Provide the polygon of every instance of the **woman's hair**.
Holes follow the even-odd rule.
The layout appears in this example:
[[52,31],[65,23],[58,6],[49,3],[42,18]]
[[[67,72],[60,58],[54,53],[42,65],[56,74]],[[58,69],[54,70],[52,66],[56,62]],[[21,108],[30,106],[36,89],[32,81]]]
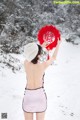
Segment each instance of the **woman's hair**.
[[39,44],[38,47],[38,53],[35,58],[31,61],[33,64],[37,64],[39,57],[38,59],[38,55],[40,55],[42,50],[42,48]]

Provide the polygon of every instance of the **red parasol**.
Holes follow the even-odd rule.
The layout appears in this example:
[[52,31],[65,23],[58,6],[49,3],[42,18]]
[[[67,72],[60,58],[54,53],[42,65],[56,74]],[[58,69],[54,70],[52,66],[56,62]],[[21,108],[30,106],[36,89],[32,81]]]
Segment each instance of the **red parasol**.
[[59,31],[55,26],[51,25],[47,25],[43,27],[42,27],[39,31],[37,36],[38,40],[41,45],[45,42],[46,42],[47,40],[48,44],[46,47],[47,50],[50,50],[54,48],[55,47],[56,47],[58,39],[59,41],[60,39],[60,32]]

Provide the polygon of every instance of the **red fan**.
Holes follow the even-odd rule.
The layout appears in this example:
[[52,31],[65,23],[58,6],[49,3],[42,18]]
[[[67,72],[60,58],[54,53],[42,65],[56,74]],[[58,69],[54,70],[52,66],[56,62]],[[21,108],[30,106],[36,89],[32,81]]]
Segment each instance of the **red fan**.
[[50,50],[54,48],[55,47],[56,47],[58,39],[59,41],[60,39],[60,32],[59,31],[55,26],[51,25],[47,25],[43,27],[39,30],[37,37],[38,37],[38,40],[41,45],[45,42],[49,43],[48,44],[46,47],[47,50]]

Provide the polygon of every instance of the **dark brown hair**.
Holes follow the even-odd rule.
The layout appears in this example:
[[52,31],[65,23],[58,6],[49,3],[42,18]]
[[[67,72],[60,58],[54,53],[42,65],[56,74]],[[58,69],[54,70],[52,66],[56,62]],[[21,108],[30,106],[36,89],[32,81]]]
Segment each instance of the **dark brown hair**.
[[42,48],[39,44],[38,47],[38,53],[35,58],[31,61],[33,64],[37,64],[39,57],[38,59],[38,55],[40,55],[42,50]]

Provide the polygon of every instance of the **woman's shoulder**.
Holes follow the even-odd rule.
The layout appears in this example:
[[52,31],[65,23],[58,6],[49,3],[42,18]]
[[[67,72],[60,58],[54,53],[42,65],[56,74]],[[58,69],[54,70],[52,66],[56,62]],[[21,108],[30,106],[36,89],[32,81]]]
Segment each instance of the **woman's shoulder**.
[[24,66],[28,65],[29,62],[26,60],[24,60]]

